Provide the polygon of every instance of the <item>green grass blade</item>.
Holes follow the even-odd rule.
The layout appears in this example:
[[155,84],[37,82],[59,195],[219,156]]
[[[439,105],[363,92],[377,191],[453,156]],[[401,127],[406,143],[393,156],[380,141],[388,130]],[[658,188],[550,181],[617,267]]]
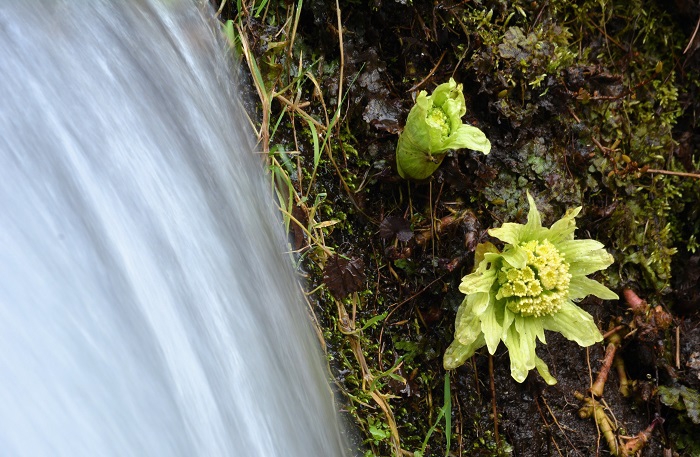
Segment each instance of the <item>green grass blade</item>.
[[450,373],[448,370],[445,375],[444,388],[444,399],[443,412],[445,419],[445,426],[446,448],[446,456],[449,456],[451,445],[451,417],[452,409],[450,381]]

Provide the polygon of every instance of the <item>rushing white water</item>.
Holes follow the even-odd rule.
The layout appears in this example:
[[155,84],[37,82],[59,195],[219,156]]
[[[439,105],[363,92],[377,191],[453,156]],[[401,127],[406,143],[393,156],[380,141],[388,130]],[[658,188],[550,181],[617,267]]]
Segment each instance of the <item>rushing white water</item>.
[[285,256],[283,238],[260,162],[243,130],[247,122],[234,101],[232,83],[213,19],[189,1],[26,0],[0,2],[0,456],[162,456],[329,457],[342,455],[344,449],[317,346]]

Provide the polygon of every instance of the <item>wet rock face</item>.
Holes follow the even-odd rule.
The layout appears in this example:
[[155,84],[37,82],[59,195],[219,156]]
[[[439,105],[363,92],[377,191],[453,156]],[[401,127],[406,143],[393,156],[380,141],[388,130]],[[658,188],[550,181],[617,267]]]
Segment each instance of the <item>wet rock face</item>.
[[676,300],[676,305],[674,308],[679,314],[686,315],[691,315],[700,311],[700,255],[689,255],[686,253],[682,253],[677,256],[675,264],[677,266],[676,270],[676,276],[674,282],[675,286],[674,293]]
[[[321,96],[310,82],[302,86],[301,99],[311,102],[306,111],[321,121],[337,107],[339,87],[346,92],[339,123],[328,141],[336,164],[330,164],[324,151],[312,186],[303,170],[293,175],[295,187],[311,188],[306,203],[322,194],[333,204],[320,207],[321,220],[339,219],[323,239],[332,250],[363,259],[367,276],[356,293],[363,298],[356,311],[359,323],[391,311],[391,318],[362,330],[363,362],[378,373],[388,370],[388,362],[404,356],[401,369],[423,398],[440,398],[444,373],[438,362],[452,337],[460,278],[471,272],[476,245],[492,239],[486,230],[506,222],[523,222],[527,211],[525,189],[538,195],[545,224],[553,223],[569,207],[583,205],[578,233],[609,245],[616,264],[595,278],[618,292],[629,286],[650,303],[649,316],[635,317],[624,303],[582,302],[602,332],[615,325],[641,328],[625,339],[621,351],[630,375],[640,386],[633,400],[617,394],[617,373],[612,370],[604,398],[627,434],[645,429],[658,413],[670,419],[676,413],[658,405],[655,389],[665,382],[697,387],[693,343],[697,348],[699,256],[687,250],[700,225],[700,182],[648,173],[647,168],[695,172],[700,142],[694,113],[700,112],[697,84],[700,52],[682,54],[697,21],[697,2],[554,0],[547,2],[485,0],[446,3],[424,0],[340,1],[342,28],[339,32],[334,2],[311,0],[303,4],[292,61],[311,57],[323,59],[317,79]],[[502,434],[520,456],[557,455],[557,445],[565,455],[606,455],[594,422],[580,419],[572,392],[585,390],[599,369],[603,345],[586,351],[560,337],[547,334],[547,345],[537,349],[560,384],[546,388],[535,376],[519,386],[510,379],[508,356],[501,350],[494,358],[496,395]],[[398,177],[395,162],[396,141],[419,90],[431,91],[451,77],[463,85],[467,109],[463,121],[482,129],[494,146],[489,157],[468,150],[450,151],[427,183],[407,183]],[[493,442],[487,357],[479,354],[452,378],[455,421],[460,420],[460,442],[475,446],[473,455],[493,455]],[[432,424],[423,424],[432,411],[415,396],[404,395],[394,379],[392,408],[404,449],[418,450]],[[345,387],[351,392],[364,367],[355,366],[346,340],[334,333],[336,305],[318,292],[319,313]],[[275,138],[286,150],[299,150],[302,168],[314,163],[310,135],[301,133],[299,119],[281,122]],[[383,420],[376,411],[353,404],[362,430]],[[656,432],[642,456],[662,455],[662,433]],[[323,283],[323,269],[308,260],[311,288]],[[445,437],[432,435],[427,455],[444,453]],[[680,325],[681,369],[674,372],[675,328]],[[390,444],[366,438],[377,455],[390,454]],[[657,305],[673,319],[662,329],[655,320]],[[445,223],[469,211],[475,223]],[[301,217],[304,204],[298,202],[293,213],[305,226],[314,222]],[[344,73],[340,82],[340,33],[344,44]],[[306,233],[299,232],[297,246],[307,246]],[[273,42],[285,38],[276,32],[267,34]],[[282,13],[294,2],[277,2]],[[275,101],[272,117],[282,116]],[[286,16],[267,24],[285,24]],[[664,432],[674,431],[669,419]]]
[[700,327],[692,327],[693,321],[686,321],[681,328],[681,344],[680,350],[681,371],[687,372],[682,381],[696,390],[700,390]]

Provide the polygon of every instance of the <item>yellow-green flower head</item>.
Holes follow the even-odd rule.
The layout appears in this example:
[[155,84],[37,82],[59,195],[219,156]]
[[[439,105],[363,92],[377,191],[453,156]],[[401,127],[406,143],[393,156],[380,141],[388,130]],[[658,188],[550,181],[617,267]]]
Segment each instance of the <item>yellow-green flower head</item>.
[[492,355],[502,340],[508,349],[511,363],[511,374],[516,381],[523,382],[531,369],[536,368],[549,384],[556,383],[545,363],[535,355],[536,339],[545,344],[544,330],[555,331],[585,347],[600,342],[603,338],[591,316],[573,303],[591,294],[603,299],[618,299],[617,295],[605,286],[587,277],[591,273],[607,268],[614,261],[602,244],[594,240],[574,240],[575,216],[580,212],[581,206],[569,211],[549,228],[542,227],[540,216],[533,198],[527,193],[530,208],[527,224],[506,223],[502,227],[489,230],[489,234],[507,243],[502,253],[489,243],[478,246],[475,271],[462,279],[460,290],[467,295],[457,313],[455,339],[445,353],[443,362],[446,369],[455,369],[484,345]]
[[491,148],[490,142],[480,129],[463,123],[461,119],[467,111],[461,84],[457,84],[452,77],[449,82],[439,85],[430,97],[425,90],[420,92],[414,106],[409,113],[405,127],[399,138],[397,148],[397,168],[400,176],[406,179],[422,180],[428,178],[438,167],[449,150],[468,148],[488,154]]
[[502,267],[497,276],[500,287],[496,295],[497,300],[504,298],[507,307],[514,313],[519,313],[524,316],[533,316],[538,317],[555,313],[561,308],[561,303],[567,298],[571,276],[569,272],[569,264],[564,260],[564,256],[557,250],[551,242],[546,239],[540,242],[535,240],[525,243],[520,247],[527,253],[527,264],[522,268],[517,268],[505,263]]

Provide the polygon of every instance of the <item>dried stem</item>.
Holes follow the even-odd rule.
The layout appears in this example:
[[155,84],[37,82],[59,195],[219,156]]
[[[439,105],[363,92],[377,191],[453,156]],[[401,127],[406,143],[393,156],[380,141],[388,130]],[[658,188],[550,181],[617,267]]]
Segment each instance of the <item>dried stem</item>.
[[490,383],[490,387],[492,398],[492,411],[494,423],[494,436],[498,452],[500,452],[501,447],[498,426],[498,419],[496,399],[496,394],[494,378],[493,360],[493,356],[489,354],[488,362],[489,366]]
[[611,420],[604,411],[604,407],[598,401],[591,397],[586,397],[579,392],[575,392],[575,396],[579,401],[583,401],[584,405],[580,408],[578,414],[583,419],[593,417],[600,431],[604,437],[613,456],[623,456],[615,431],[615,427]]
[[619,355],[615,355],[613,365],[616,369],[618,375],[619,381],[619,390],[620,394],[624,397],[628,397],[630,394],[630,388],[632,383],[629,380],[626,373],[623,360]]
[[648,427],[639,433],[634,437],[626,441],[621,450],[621,455],[626,456],[633,456],[637,454],[649,440],[656,425],[660,425],[665,421],[659,416],[657,416]]
[[605,356],[603,360],[603,363],[595,381],[589,390],[592,396],[597,397],[602,397],[605,383],[606,382],[615,357],[616,352],[621,342],[621,336],[617,333],[613,333],[608,339],[608,345],[606,348]]

